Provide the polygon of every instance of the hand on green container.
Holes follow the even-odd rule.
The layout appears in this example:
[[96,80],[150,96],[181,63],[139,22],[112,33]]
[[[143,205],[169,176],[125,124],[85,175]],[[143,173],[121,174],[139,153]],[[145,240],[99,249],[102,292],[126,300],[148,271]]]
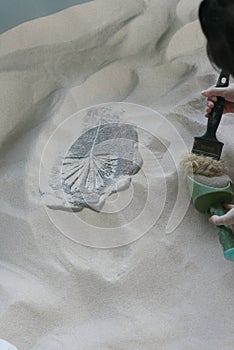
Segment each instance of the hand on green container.
[[232,225],[233,230],[234,228],[234,204],[225,204],[224,206],[225,214],[220,216],[216,215],[211,216],[209,219],[210,223],[214,224],[218,226],[223,225]]

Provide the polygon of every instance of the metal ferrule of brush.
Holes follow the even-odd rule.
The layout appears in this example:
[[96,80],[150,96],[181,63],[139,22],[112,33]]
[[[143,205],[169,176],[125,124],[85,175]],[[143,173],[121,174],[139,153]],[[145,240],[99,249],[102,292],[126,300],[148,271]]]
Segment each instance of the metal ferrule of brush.
[[[217,160],[219,160],[221,156],[223,145],[223,143],[217,140],[216,136],[216,132],[220,123],[222,116],[225,104],[225,99],[222,97],[218,97],[216,102],[215,102],[211,112],[208,117],[206,133],[203,136],[194,138],[194,143],[193,147],[192,152],[199,155],[209,156]],[[227,87],[229,84],[229,73],[222,70],[216,85],[216,87]]]

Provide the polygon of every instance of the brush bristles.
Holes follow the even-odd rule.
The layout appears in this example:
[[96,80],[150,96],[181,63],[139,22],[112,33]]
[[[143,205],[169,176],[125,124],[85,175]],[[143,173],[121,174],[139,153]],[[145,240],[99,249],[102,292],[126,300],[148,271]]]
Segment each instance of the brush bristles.
[[192,153],[187,153],[182,159],[180,163],[181,168],[187,173],[199,174],[208,177],[220,176],[224,174],[227,170],[226,163],[224,160],[216,160],[211,157],[209,157],[201,155],[197,155]]

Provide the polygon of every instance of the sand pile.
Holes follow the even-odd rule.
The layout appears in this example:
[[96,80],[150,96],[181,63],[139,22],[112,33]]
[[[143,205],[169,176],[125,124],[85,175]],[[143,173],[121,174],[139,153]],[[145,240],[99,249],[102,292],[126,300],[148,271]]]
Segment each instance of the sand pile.
[[[133,1],[117,0],[96,0],[16,27],[1,35],[0,55],[1,85],[1,127],[0,134],[1,154],[0,205],[1,227],[1,265],[0,269],[1,295],[0,336],[16,345],[21,350],[88,350],[127,349],[162,350],[233,349],[233,314],[230,305],[233,293],[233,264],[224,260],[213,226],[191,206],[188,191],[178,174],[177,166],[182,154],[191,149],[193,137],[203,132],[206,121],[202,116],[206,103],[199,92],[216,81],[217,76],[206,58],[205,42],[195,15],[199,1],[169,0]],[[56,208],[44,201],[43,195],[50,189],[51,201],[58,200],[50,185],[50,175],[54,164],[83,132],[84,128],[97,126],[89,116],[91,106],[94,112],[109,107],[108,122],[117,115],[121,123],[134,125],[138,133],[140,154],[143,160],[140,171],[131,175],[131,181],[124,190],[107,198],[101,213],[86,208],[76,213],[64,210],[63,204]],[[218,137],[225,142],[224,157],[228,159],[231,175],[234,179],[232,119],[227,117],[222,122]],[[41,160],[45,160],[41,165],[44,176],[41,184],[39,179]]]

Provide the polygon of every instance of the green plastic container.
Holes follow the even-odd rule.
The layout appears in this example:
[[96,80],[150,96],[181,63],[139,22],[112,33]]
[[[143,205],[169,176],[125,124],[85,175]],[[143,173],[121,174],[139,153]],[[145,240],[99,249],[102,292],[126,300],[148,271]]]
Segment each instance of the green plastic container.
[[[233,198],[233,191],[230,182],[226,187],[220,188],[209,186],[202,184],[194,179],[193,177],[188,175],[187,178],[188,186],[192,197],[192,201],[195,207],[199,212],[203,213],[207,213],[210,215],[224,215],[223,204],[227,203],[231,203]],[[223,225],[219,226],[216,226],[216,228],[223,251],[224,257],[228,260],[234,261],[234,235],[232,229],[230,225]]]

